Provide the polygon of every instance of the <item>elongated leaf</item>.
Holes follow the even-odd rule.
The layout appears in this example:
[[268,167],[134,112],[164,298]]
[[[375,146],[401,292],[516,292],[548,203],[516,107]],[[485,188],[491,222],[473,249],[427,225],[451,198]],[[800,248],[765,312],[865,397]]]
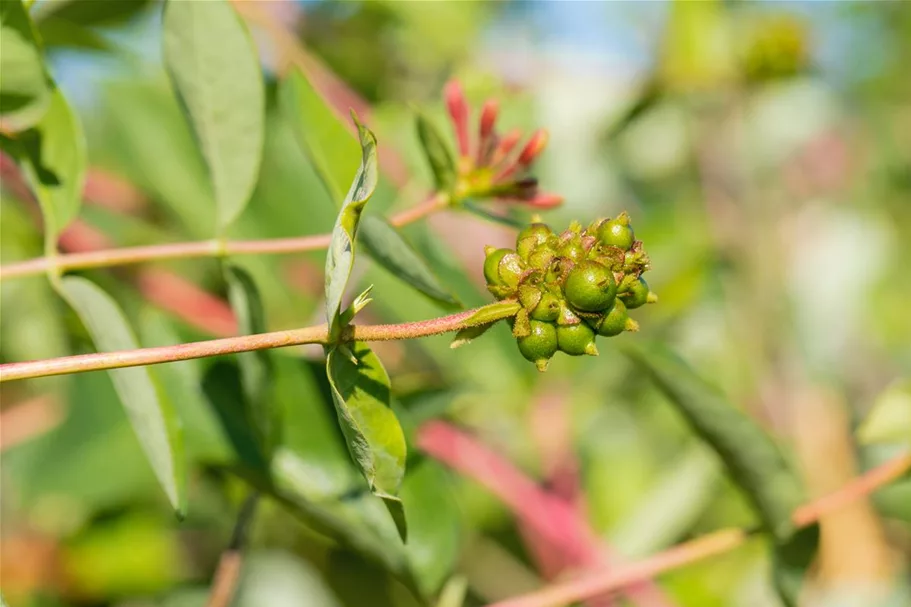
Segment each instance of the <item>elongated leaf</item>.
[[[186,469],[179,423],[173,408],[154,384],[147,368],[133,367],[108,371],[111,379],[155,474],[174,508],[182,515],[186,507]],[[139,347],[123,313],[112,298],[95,284],[81,277],[67,276],[60,281],[61,294],[74,309],[91,335],[99,351],[111,351],[133,349]]]
[[[270,352],[265,350],[238,354],[242,388],[250,410],[248,414],[264,452],[270,453],[274,430],[274,415],[272,409],[272,390],[274,383],[274,367]],[[259,293],[251,276],[240,267],[230,265],[225,268],[225,275],[228,285],[228,297],[237,318],[240,334],[253,334],[266,332],[263,306]]]
[[379,359],[365,343],[357,342],[351,348],[354,361],[336,348],[328,353],[326,367],[339,420],[350,454],[367,480],[372,492],[382,498],[392,514],[401,535],[405,536],[404,515],[398,494],[404,474],[407,448],[402,428],[390,406],[390,385],[388,376]]
[[433,173],[435,186],[438,191],[448,192],[454,188],[457,178],[456,162],[446,142],[434,124],[423,114],[418,113],[416,117],[416,129],[427,160]]
[[28,14],[20,0],[3,0],[0,4],[0,77],[0,114],[14,129],[23,129],[32,126],[38,122],[50,102],[54,87],[44,65],[41,47],[34,27]]
[[358,144],[336,114],[328,106],[303,73],[294,68],[279,85],[279,96],[282,113],[290,124],[298,143],[316,169],[332,199],[337,205],[342,203],[345,189],[357,172]]
[[458,301],[443,286],[424,261],[404,239],[394,227],[384,220],[373,215],[367,215],[362,218],[360,229],[360,238],[372,258],[394,275],[435,301],[451,306],[459,306]]
[[227,0],[212,0],[205,2],[169,1],[164,14],[164,58],[168,72],[201,148],[202,154],[208,167],[218,211],[217,225],[220,233],[239,215],[248,201],[257,180],[264,140],[264,87],[255,46],[241,19]]
[[515,301],[504,300],[484,306],[480,308],[463,322],[466,326],[473,327],[477,327],[495,322],[515,315],[521,309],[521,305]]
[[801,591],[805,577],[816,555],[820,539],[818,523],[799,530],[792,536],[786,540],[774,542],[772,548],[773,581],[776,589],[784,604],[788,607],[796,607]]
[[40,121],[32,128],[19,134],[16,139],[8,143],[8,148],[17,159],[41,207],[45,223],[45,238],[49,248],[54,250],[59,234],[78,213],[85,176],[86,164],[86,153],[84,136],[78,119],[59,90],[55,90],[50,96],[47,109]]
[[326,262],[325,282],[327,322],[330,328],[330,336],[336,337],[339,329],[339,317],[343,297],[354,261],[354,251],[358,226],[362,211],[373,192],[377,182],[376,139],[372,132],[358,122],[356,116],[352,115],[360,132],[361,150],[361,163],[335,223]]
[[643,370],[649,375],[683,415],[698,435],[719,454],[733,479],[746,494],[756,509],[765,527],[781,541],[786,540],[792,532],[791,514],[802,498],[802,490],[796,475],[789,467],[771,438],[748,416],[733,406],[714,388],[667,348],[657,343],[642,345],[637,342],[628,342],[622,345],[625,353]]
[[450,344],[450,348],[455,349],[468,344],[488,331],[496,323],[487,323],[489,324],[478,325],[467,327],[459,330],[453,340]]
[[462,520],[445,470],[433,460],[425,459],[410,467],[402,488],[402,498],[409,527],[409,539],[406,545],[406,553],[418,584],[425,597],[432,597],[452,573],[459,557],[463,535]]

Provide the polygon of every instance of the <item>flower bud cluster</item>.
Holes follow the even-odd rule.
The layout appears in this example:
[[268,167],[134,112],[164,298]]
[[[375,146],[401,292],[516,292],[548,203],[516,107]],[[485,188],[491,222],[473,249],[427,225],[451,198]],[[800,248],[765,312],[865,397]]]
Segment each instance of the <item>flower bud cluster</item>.
[[613,219],[599,219],[585,228],[576,222],[562,233],[556,234],[545,223],[532,223],[518,234],[515,249],[487,247],[484,269],[488,290],[499,300],[514,299],[522,306],[511,322],[520,352],[541,371],[545,370],[551,358],[558,350],[570,355],[597,355],[596,336],[612,337],[626,331],[638,331],[638,324],[628,316],[628,311],[658,300],[641,275],[649,268],[649,258],[636,238],[626,212]]

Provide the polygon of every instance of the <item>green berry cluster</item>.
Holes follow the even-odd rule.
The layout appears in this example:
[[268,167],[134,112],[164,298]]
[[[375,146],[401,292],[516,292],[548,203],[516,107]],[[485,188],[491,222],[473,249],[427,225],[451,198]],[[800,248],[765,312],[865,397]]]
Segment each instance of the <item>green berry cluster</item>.
[[515,250],[487,247],[484,269],[488,290],[499,300],[514,299],[522,306],[511,322],[521,354],[543,371],[557,350],[570,355],[597,355],[596,336],[615,336],[624,331],[636,331],[639,325],[628,316],[627,311],[658,300],[641,275],[649,268],[649,261],[640,241],[636,240],[626,212],[613,219],[600,218],[584,229],[576,222],[559,235],[544,223],[534,222],[518,234]]

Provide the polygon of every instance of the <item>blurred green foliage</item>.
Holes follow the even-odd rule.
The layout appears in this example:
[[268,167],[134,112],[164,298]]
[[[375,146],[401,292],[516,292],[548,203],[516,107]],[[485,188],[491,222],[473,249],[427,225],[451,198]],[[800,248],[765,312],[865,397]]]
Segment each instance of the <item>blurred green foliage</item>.
[[[663,3],[657,8],[590,9],[587,25],[607,40],[620,29],[645,38],[645,67],[634,73],[595,61],[584,40],[574,45],[550,3],[378,2],[261,3],[295,33],[306,51],[374,105],[370,122],[380,146],[398,153],[412,178],[403,188],[382,177],[367,212],[376,217],[414,205],[432,187],[433,176],[423,160],[411,102],[442,125],[441,84],[455,72],[475,105],[497,95],[505,126],[548,127],[552,137],[538,177],[568,202],[545,218],[555,226],[629,210],[654,263],[649,281],[662,303],[643,310],[641,338],[665,341],[778,440],[792,463],[802,439],[794,422],[802,386],[821,385],[837,394],[861,440],[849,444],[864,470],[908,446],[906,380],[911,374],[911,137],[911,79],[911,5],[904,3]],[[513,515],[480,488],[410,448],[401,494],[409,529],[407,544],[350,459],[319,353],[305,348],[270,352],[268,404],[278,426],[271,465],[255,452],[243,360],[201,360],[149,368],[151,376],[180,415],[189,470],[187,519],[174,518],[107,375],[96,373],[2,385],[4,429],[18,403],[48,396],[62,411],[62,421],[27,441],[4,447],[0,471],[4,597],[10,605],[204,605],[219,554],[227,544],[250,485],[267,494],[250,527],[249,550],[234,605],[428,605],[451,575],[492,566],[506,589],[517,583],[478,546],[478,537],[499,543],[509,563],[543,577]],[[453,351],[446,336],[375,346],[390,376],[393,405],[410,446],[419,423],[438,416],[457,421],[556,491],[553,461],[569,458],[578,467],[575,494],[593,528],[627,557],[641,557],[720,527],[758,523],[748,502],[653,384],[615,348],[604,346],[598,359],[556,358],[545,376],[521,359],[506,326],[496,326],[482,338]],[[126,179],[145,195],[145,203],[130,213],[85,203],[78,216],[120,246],[211,239],[217,210],[206,167],[162,66],[160,2],[42,1],[30,9],[55,79],[85,124],[89,164]],[[276,81],[283,59],[272,35],[251,25],[265,68],[265,116],[259,177],[246,208],[227,230],[232,238],[279,238],[329,232],[338,211],[322,168],[303,149],[282,111]],[[4,281],[0,295],[0,358],[6,362],[92,351],[90,336],[42,276]],[[481,272],[483,244],[512,245],[512,231],[465,214],[447,214],[400,231],[442,286],[467,307],[488,303]],[[259,293],[266,330],[322,323],[322,253],[232,258]],[[765,546],[752,542],[739,551],[662,576],[658,582],[676,605],[775,604]],[[82,272],[116,298],[145,347],[208,338],[204,331],[150,304],[136,288],[136,269]],[[348,291],[374,286],[367,320],[398,323],[446,314],[447,306],[405,287],[394,273],[360,255]],[[897,564],[877,582],[886,588],[894,572],[907,572],[911,547],[911,480],[906,476],[873,499],[882,537],[856,537],[857,543],[887,541]],[[0,253],[4,264],[41,255],[43,232],[31,205],[3,175]],[[212,259],[156,263],[217,295],[232,293],[223,268]],[[561,416],[543,441],[535,423],[554,393]],[[486,605],[490,588],[468,576],[467,605]],[[323,139],[325,158],[346,155],[354,139]],[[26,83],[43,95],[44,81]]]

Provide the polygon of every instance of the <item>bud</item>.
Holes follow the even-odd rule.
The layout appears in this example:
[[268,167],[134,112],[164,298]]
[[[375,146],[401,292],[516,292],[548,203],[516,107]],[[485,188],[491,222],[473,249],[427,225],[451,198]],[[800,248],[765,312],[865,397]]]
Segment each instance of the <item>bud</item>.
[[537,193],[534,197],[527,201],[527,205],[540,209],[550,209],[559,206],[563,203],[564,199],[562,196],[556,194],[542,193]]
[[461,85],[457,80],[452,80],[445,87],[445,97],[447,106],[456,134],[460,154],[463,158],[469,155],[469,134],[468,130],[469,110]]
[[499,109],[499,103],[492,99],[485,102],[481,112],[479,131],[481,141],[488,139],[493,133]]
[[517,164],[523,167],[527,167],[531,165],[547,145],[549,139],[549,135],[547,131],[543,129],[539,129],[532,136],[518,157]]
[[598,234],[599,239],[605,246],[616,246],[626,251],[630,250],[635,240],[633,231],[629,224],[629,217],[625,212],[620,214],[617,218],[604,223],[599,227]]

